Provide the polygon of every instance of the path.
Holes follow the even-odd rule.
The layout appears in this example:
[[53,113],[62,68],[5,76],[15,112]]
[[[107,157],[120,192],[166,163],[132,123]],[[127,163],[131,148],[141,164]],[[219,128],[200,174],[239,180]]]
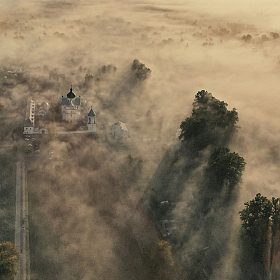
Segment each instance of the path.
[[16,181],[16,205],[15,228],[15,243],[17,247],[21,254],[21,257],[18,263],[18,274],[14,278],[14,280],[26,280],[26,246],[25,223],[26,218],[25,203],[25,186],[26,182],[25,175],[25,162],[17,162]]

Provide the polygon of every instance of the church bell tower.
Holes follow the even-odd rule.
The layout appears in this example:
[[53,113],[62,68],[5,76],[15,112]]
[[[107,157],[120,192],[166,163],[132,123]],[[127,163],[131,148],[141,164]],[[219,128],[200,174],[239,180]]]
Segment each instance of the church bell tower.
[[91,109],[87,116],[87,127],[89,132],[96,132],[96,116],[93,110],[92,111],[92,107]]

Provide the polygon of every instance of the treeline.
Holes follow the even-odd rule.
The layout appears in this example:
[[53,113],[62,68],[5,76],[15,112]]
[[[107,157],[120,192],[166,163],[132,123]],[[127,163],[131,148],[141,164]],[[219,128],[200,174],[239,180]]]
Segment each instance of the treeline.
[[[190,280],[207,279],[238,279],[251,280],[255,279],[272,280],[280,279],[279,259],[280,255],[280,198],[269,199],[258,193],[254,199],[245,203],[245,208],[239,212],[242,226],[240,230],[232,225],[237,216],[236,207],[241,179],[246,164],[244,158],[237,153],[229,149],[229,144],[237,130],[238,116],[236,109],[228,110],[228,104],[217,99],[209,92],[203,90],[196,93],[193,105],[192,114],[181,122],[180,144],[168,150],[165,155],[149,185],[149,199],[148,210],[166,240],[171,244],[173,251],[181,257],[182,264],[187,273],[186,279]],[[224,259],[231,259],[233,263],[226,263],[232,268],[231,272],[224,270],[223,265]],[[239,241],[232,245],[232,231],[239,231]],[[235,253],[230,250],[231,246],[235,248]]]
[[228,246],[231,234],[230,226],[234,217],[233,208],[237,199],[241,177],[245,167],[245,160],[238,153],[230,151],[228,146],[234,134],[237,130],[238,114],[236,109],[228,110],[228,104],[217,99],[209,92],[203,90],[196,93],[193,105],[192,114],[181,122],[180,144],[168,150],[158,168],[149,185],[150,193],[148,210],[164,236],[170,243],[174,251],[182,257],[183,265],[187,272],[187,279],[209,279],[215,275],[220,268],[223,258],[228,252]]
[[241,266],[241,279],[264,279],[275,280],[280,279],[280,268],[279,264],[280,250],[280,199],[272,197],[272,200],[265,197],[258,193],[253,200],[245,203],[245,208],[239,212],[242,223],[241,238],[241,245],[242,250],[240,262]]

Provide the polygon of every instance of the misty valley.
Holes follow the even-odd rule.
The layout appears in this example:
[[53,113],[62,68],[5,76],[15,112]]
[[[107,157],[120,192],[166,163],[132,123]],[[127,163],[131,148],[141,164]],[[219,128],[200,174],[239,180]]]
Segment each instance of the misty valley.
[[137,279],[142,280],[221,280],[280,280],[280,188],[280,144],[279,115],[280,30],[277,4],[246,1],[215,2],[178,0],[173,3],[155,0],[143,1],[113,1],[63,0],[30,1],[1,1],[0,6],[0,36],[2,44],[0,56],[0,111],[1,115],[0,146],[0,279],[105,280]]

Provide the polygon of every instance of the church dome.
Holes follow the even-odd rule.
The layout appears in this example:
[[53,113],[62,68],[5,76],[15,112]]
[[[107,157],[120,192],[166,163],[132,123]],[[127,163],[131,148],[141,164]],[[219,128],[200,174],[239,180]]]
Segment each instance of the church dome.
[[71,85],[70,92],[67,94],[67,98],[71,98],[72,99],[76,97],[73,91],[72,92],[72,87]]

